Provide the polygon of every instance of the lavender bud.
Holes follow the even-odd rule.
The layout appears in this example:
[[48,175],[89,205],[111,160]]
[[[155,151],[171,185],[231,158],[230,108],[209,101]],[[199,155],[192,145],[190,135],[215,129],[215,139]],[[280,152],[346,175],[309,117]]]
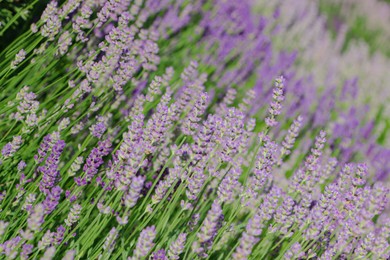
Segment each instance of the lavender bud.
[[110,252],[112,252],[115,246],[117,237],[118,236],[118,232],[114,226],[110,231],[103,245],[103,250]]
[[67,251],[65,255],[62,259],[63,260],[74,260],[76,253],[76,251],[74,250],[70,250],[68,251]]
[[207,102],[208,101],[208,97],[207,93],[202,93],[195,103],[194,106],[184,121],[181,128],[182,132],[187,135],[194,135],[195,133],[198,129],[198,123],[201,119],[200,117],[202,116],[205,111]]
[[186,233],[181,233],[174,242],[172,242],[169,248],[167,255],[169,258],[170,259],[180,259],[179,255],[184,251],[184,248],[187,236]]
[[82,209],[81,205],[77,204],[73,204],[67,217],[67,219],[65,219],[65,224],[70,227],[71,226],[75,223],[76,223],[80,216],[81,211]]
[[222,209],[219,203],[215,200],[212,205],[210,210],[209,210],[200,230],[198,234],[197,235],[199,242],[202,243],[206,242],[213,238],[217,231],[218,222],[220,218],[222,215]]
[[42,260],[52,260],[54,257],[56,250],[54,246],[51,246],[53,247],[49,247],[48,250],[47,248],[44,254],[41,259]]
[[69,176],[74,176],[79,169],[80,171],[81,166],[83,163],[84,158],[81,156],[80,156],[76,158],[70,167],[70,168],[68,172]]
[[26,212],[31,212],[32,206],[36,199],[36,195],[33,193],[29,193],[31,194],[28,194],[24,203],[22,206],[22,209],[28,211]]
[[44,221],[45,212],[45,208],[44,204],[40,203],[35,206],[32,213],[29,217],[27,221],[28,227],[31,230],[36,232],[39,231],[40,227]]
[[297,137],[302,124],[303,118],[304,117],[298,116],[288,130],[288,134],[286,135],[284,140],[282,143],[281,153],[281,157],[283,157],[285,155],[289,155]]
[[32,244],[25,244],[22,246],[22,250],[20,254],[20,258],[23,260],[27,260],[28,259],[30,254],[31,254],[34,247]]
[[14,60],[11,63],[11,69],[16,69],[18,64],[19,64],[25,59],[26,55],[26,53],[24,49],[21,49],[16,55]]
[[7,222],[5,222],[1,220],[0,223],[0,236],[2,236],[7,228],[7,226],[10,224]]
[[130,208],[134,207],[140,195],[140,193],[143,187],[145,179],[145,176],[136,176],[132,178],[132,180],[128,193],[125,195],[124,200],[126,207]]
[[268,109],[269,114],[265,121],[268,127],[272,127],[276,125],[277,125],[276,116],[280,114],[281,112],[281,107],[282,109],[281,103],[284,99],[284,88],[285,80],[282,75],[275,80],[275,86],[273,92],[273,101],[271,102],[269,110]]
[[155,239],[156,235],[156,231],[154,226],[150,226],[142,230],[137,242],[136,247],[133,253],[133,257],[129,259],[135,260],[140,259],[147,256],[154,245],[153,240]]
[[14,136],[12,141],[8,143],[3,147],[2,152],[3,157],[6,158],[12,157],[17,150],[19,150],[19,149],[23,142],[21,136]]

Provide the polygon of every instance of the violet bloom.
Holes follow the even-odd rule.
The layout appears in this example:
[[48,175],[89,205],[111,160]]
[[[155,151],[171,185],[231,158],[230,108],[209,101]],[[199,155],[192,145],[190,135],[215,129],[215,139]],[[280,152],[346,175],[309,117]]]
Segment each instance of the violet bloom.
[[281,107],[282,109],[281,103],[284,99],[284,88],[285,80],[282,75],[275,80],[275,86],[273,92],[273,100],[270,105],[269,111],[269,115],[265,120],[267,126],[272,127],[277,125],[276,116],[280,114],[281,112]]
[[68,251],[67,251],[62,260],[74,260],[76,253],[76,251],[74,250],[70,250]]
[[26,53],[24,49],[22,49],[15,55],[15,59],[11,62],[11,69],[16,69],[19,64],[25,59],[26,55]]
[[293,244],[285,254],[284,256],[286,260],[296,259],[300,259],[305,257],[305,253],[303,251],[302,253],[302,248],[300,244],[300,243],[296,242],[298,243]]
[[188,181],[187,189],[186,190],[186,194],[188,199],[193,201],[196,200],[206,180],[206,176],[203,172],[203,169],[199,167],[194,167],[193,172],[191,176]]
[[229,203],[233,202],[234,198],[235,191],[237,190],[240,185],[239,181],[238,180],[242,172],[241,168],[239,167],[232,167],[232,169],[228,171],[226,175],[223,179],[218,187],[217,192],[217,196],[220,203],[225,202],[225,203]]
[[53,241],[55,244],[60,245],[63,240],[65,233],[66,230],[64,226],[62,225],[61,225],[56,229],[56,233],[55,231],[53,238]]
[[161,94],[160,85],[161,87],[162,82],[162,78],[156,75],[150,84],[148,88],[148,92],[145,98],[148,102],[152,102],[154,101],[154,97]]
[[198,99],[196,101],[192,109],[187,116],[182,124],[182,125],[181,129],[184,134],[189,135],[194,135],[197,130],[198,130],[198,123],[201,119],[201,117],[205,111],[207,102],[208,102],[208,97],[207,93],[202,93]]
[[35,206],[32,213],[31,214],[28,218],[27,223],[29,229],[36,232],[39,231],[41,226],[44,221],[45,211],[45,205],[42,203],[40,203]]
[[47,157],[45,165],[38,168],[39,170],[43,175],[39,186],[40,190],[46,194],[47,194],[50,189],[59,181],[59,172],[57,168],[58,168],[59,160],[62,152],[65,146],[65,142],[61,140],[60,140],[53,146],[51,154]]
[[206,158],[208,154],[210,154],[212,150],[215,143],[212,139],[214,130],[216,117],[210,114],[207,119],[200,128],[196,135],[194,137],[194,144],[191,145],[191,148],[194,154],[194,158],[196,161],[200,161],[204,158]]
[[164,249],[162,249],[158,250],[156,253],[155,251],[152,255],[152,258],[150,259],[157,260],[168,260],[167,256],[166,258],[166,253]]
[[12,141],[6,144],[3,148],[1,152],[4,158],[9,158],[13,156],[18,149],[19,151],[19,149],[23,142],[21,136],[14,136]]
[[153,241],[156,237],[156,233],[155,226],[149,226],[151,227],[147,227],[141,231],[141,233],[137,241],[136,247],[133,253],[133,257],[129,258],[129,259],[134,260],[140,259],[147,256],[154,245]]
[[15,259],[18,254],[18,248],[19,250],[18,244],[20,243],[21,239],[20,235],[16,237],[11,239],[4,242],[0,247],[8,259]]
[[185,244],[187,236],[186,233],[183,233],[179,234],[176,240],[172,242],[169,248],[167,255],[169,258],[170,259],[177,260],[175,259],[180,259],[179,255],[184,251]]
[[231,106],[232,105],[237,93],[237,91],[233,88],[228,88],[224,97],[222,101],[218,106],[216,109],[216,114],[223,116],[227,114],[229,106]]
[[17,167],[18,171],[23,171],[24,169],[27,165],[24,161],[21,161],[19,162]]
[[140,196],[140,193],[143,187],[145,179],[145,176],[136,176],[132,178],[132,180],[128,193],[125,195],[124,200],[126,207],[130,208],[134,207]]
[[80,205],[76,203],[72,205],[69,213],[67,217],[67,219],[65,219],[65,224],[70,227],[71,226],[75,223],[76,223],[80,216],[81,211],[82,209],[81,205]]
[[58,48],[56,51],[56,55],[58,55],[62,56],[67,52],[69,48],[72,44],[72,38],[70,33],[68,32],[70,31],[64,31],[66,32],[62,33],[58,41]]
[[232,256],[233,259],[247,259],[250,255],[254,247],[259,240],[258,236],[259,237],[266,223],[272,218],[278,203],[281,194],[281,190],[277,188],[273,188],[266,196],[262,204],[256,212],[254,216],[247,222],[246,228],[241,237],[239,241],[239,245],[236,249]]
[[114,226],[110,231],[103,245],[103,250],[107,251],[108,252],[112,252],[115,246],[117,237],[118,236],[118,232]]
[[302,116],[298,116],[288,130],[288,134],[286,135],[284,140],[282,143],[281,154],[281,158],[285,155],[289,155],[294,145],[296,139],[299,133],[299,131],[302,125],[303,118]]
[[98,168],[104,163],[103,158],[103,157],[108,155],[110,153],[111,149],[111,144],[110,140],[107,140],[103,141],[99,141],[97,147],[93,148],[84,165],[83,169],[85,173],[85,175],[84,179],[87,181],[91,181],[94,176],[98,173]]
[[48,4],[41,17],[41,19],[44,23],[41,27],[41,34],[43,37],[47,37],[49,41],[55,40],[54,39],[54,38],[59,32],[61,28],[61,23],[60,19],[58,15],[59,11],[57,7],[57,1],[53,1]]
[[[95,124],[90,127],[91,135],[99,139],[100,139],[106,130],[107,128],[105,123],[101,121],[99,122]],[[99,121],[99,119],[97,120]]]
[[63,190],[58,186],[54,187],[47,193],[46,199],[43,202],[43,204],[45,208],[45,214],[50,214],[57,206],[59,202],[60,198],[60,196]]
[[286,237],[290,237],[293,233],[288,233],[289,229],[293,223],[294,216],[293,214],[293,210],[295,203],[295,201],[289,196],[287,195],[282,197],[283,200],[282,205],[277,208],[274,218],[274,222],[269,231],[270,233],[273,232],[278,231]]
[[214,236],[217,231],[216,227],[217,227],[218,222],[222,214],[222,209],[220,204],[216,201],[214,201],[212,205],[210,210],[209,210],[200,230],[198,234],[197,235],[198,239],[201,243],[209,240]]
[[32,244],[25,244],[22,246],[22,250],[20,254],[20,258],[23,260],[27,260],[28,259],[30,254],[31,254],[34,247]]
[[47,248],[44,254],[41,259],[42,260],[52,260],[54,258],[56,250],[54,246],[51,246],[53,247],[49,247],[48,250]]
[[222,150],[219,155],[222,161],[233,163],[233,158],[237,153],[241,143],[242,139],[242,135],[244,131],[244,114],[240,111],[234,108],[230,108],[225,118],[225,122],[224,127],[222,130],[223,139],[222,137],[221,144]]
[[158,105],[155,112],[149,120],[146,126],[144,134],[144,139],[146,147],[146,154],[154,153],[159,145],[161,144],[164,138],[167,133],[167,128],[170,123],[170,119],[168,115],[168,103],[170,99],[170,93],[166,93]]

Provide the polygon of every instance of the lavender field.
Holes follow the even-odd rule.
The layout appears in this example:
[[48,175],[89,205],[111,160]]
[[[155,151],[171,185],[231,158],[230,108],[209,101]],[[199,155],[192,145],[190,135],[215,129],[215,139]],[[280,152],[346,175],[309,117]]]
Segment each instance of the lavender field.
[[112,260],[234,259],[273,260],[390,259],[390,1],[384,0],[87,0],[0,0],[0,259],[85,259]]

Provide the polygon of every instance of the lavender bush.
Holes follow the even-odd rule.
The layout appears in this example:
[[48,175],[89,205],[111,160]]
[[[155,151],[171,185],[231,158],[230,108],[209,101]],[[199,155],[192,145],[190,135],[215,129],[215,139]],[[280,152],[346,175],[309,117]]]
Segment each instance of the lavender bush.
[[[294,42],[302,27],[301,21],[317,21],[310,3],[307,12],[287,9],[289,0],[268,4],[264,1],[244,2],[237,0],[190,1],[150,0],[69,0],[49,2],[41,13],[36,0],[20,8],[24,19],[33,21],[28,29],[18,32],[15,40],[7,44],[0,52],[0,177],[0,256],[5,259],[346,259],[388,259],[390,255],[390,220],[388,205],[389,150],[383,147],[387,129],[381,132],[386,96],[379,102],[370,102],[378,97],[369,92],[365,101],[361,97],[366,92],[358,85],[372,80],[364,75],[362,82],[341,61],[334,71],[333,59],[344,61],[335,41],[326,37],[331,54],[323,64],[304,51],[307,41]],[[7,19],[3,31],[8,34],[15,28],[17,19]],[[312,41],[325,28],[317,27],[313,34],[305,32]],[[358,73],[365,68],[357,65]]]

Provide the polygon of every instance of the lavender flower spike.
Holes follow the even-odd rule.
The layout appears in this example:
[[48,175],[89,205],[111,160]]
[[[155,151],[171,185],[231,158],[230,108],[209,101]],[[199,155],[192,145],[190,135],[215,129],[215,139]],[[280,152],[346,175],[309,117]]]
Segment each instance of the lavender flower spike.
[[21,136],[14,136],[12,141],[8,143],[3,147],[2,152],[1,152],[4,158],[9,158],[13,156],[18,149],[19,151],[19,149],[23,142]]
[[152,226],[145,228],[141,233],[138,239],[135,250],[134,249],[133,257],[129,257],[129,260],[137,260],[147,256],[154,245],[153,241],[156,237],[156,233],[155,226]]
[[107,251],[108,252],[112,252],[115,246],[117,235],[118,237],[118,232],[114,226],[110,231],[103,245],[103,250]]
[[298,116],[288,130],[288,134],[285,137],[284,141],[282,142],[281,153],[281,158],[285,155],[289,155],[297,137],[302,124],[303,118],[302,116]]
[[171,243],[167,255],[169,258],[170,259],[180,259],[179,255],[184,251],[184,248],[187,236],[186,233],[181,233],[175,241]]
[[212,205],[210,210],[209,210],[200,230],[197,235],[199,241],[195,241],[192,246],[193,250],[201,256],[206,256],[205,248],[202,248],[206,245],[208,246],[212,243],[213,239],[217,233],[222,215],[222,210],[221,205],[217,202],[219,201],[215,200]]
[[18,64],[19,64],[25,59],[26,55],[26,53],[24,49],[21,49],[16,55],[14,60],[11,63],[11,69],[16,69]]
[[45,252],[41,259],[42,260],[52,260],[54,257],[56,250],[54,246],[50,247],[45,251]]
[[281,107],[282,109],[281,103],[284,99],[284,90],[285,80],[283,76],[279,76],[275,81],[275,86],[273,92],[273,100],[270,105],[268,117],[265,120],[267,126],[272,127],[277,125],[276,116],[280,114],[281,112]]
[[45,209],[45,208],[44,204],[40,203],[35,206],[32,213],[27,220],[28,228],[33,231],[39,231],[40,227],[44,221]]
[[140,195],[140,193],[143,187],[145,179],[145,176],[136,176],[132,178],[132,180],[128,193],[125,195],[124,200],[126,207],[130,208],[134,207]]
[[65,219],[65,224],[70,227],[71,226],[75,223],[76,223],[80,216],[81,209],[82,209],[81,205],[77,204],[73,204],[71,208],[69,213],[67,219]]

